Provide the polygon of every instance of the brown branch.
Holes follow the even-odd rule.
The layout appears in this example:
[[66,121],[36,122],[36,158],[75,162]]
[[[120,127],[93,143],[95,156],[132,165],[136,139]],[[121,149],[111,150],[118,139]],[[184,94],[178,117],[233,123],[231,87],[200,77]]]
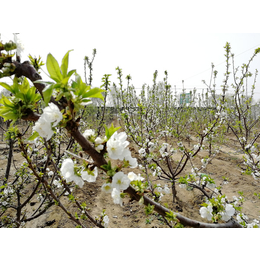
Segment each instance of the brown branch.
[[[242,226],[234,220],[233,219],[226,223],[221,224],[217,224],[205,223],[190,219],[179,214],[180,213],[174,213],[176,214],[176,218],[180,221],[180,223],[186,226],[197,228],[242,228]],[[146,196],[143,196],[144,200],[144,204],[147,205],[149,204],[154,206],[154,210],[161,215],[165,217],[167,212],[170,213],[169,209],[154,201]],[[140,200],[141,196],[137,194],[137,193],[131,185],[127,190],[123,191],[128,193],[133,198],[138,201]]]

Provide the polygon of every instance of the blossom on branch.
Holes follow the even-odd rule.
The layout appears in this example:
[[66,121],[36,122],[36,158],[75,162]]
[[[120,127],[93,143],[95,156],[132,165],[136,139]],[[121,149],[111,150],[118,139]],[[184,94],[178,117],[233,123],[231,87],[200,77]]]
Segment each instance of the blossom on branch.
[[108,141],[107,144],[107,148],[108,156],[112,159],[116,160],[116,159],[128,161],[131,168],[136,168],[138,165],[137,160],[136,158],[132,158],[131,153],[128,147],[129,143],[126,139],[127,139],[127,136],[125,132],[122,132],[118,134],[119,133],[115,132]]
[[121,193],[118,189],[114,188],[113,189],[111,195],[113,199],[113,202],[116,204],[120,204],[120,206],[124,205],[122,204],[123,202],[121,197]]
[[207,205],[209,206],[200,208],[200,211],[199,211],[202,218],[205,218],[210,221],[210,219],[211,221],[213,216],[212,213],[213,210],[212,205]]
[[128,179],[129,177],[130,181],[135,181],[135,180],[139,181],[143,181],[144,180],[143,176],[142,178],[140,174],[137,175],[133,172],[129,172],[128,175]]
[[34,128],[33,126],[33,131],[36,131],[42,138],[46,138],[47,141],[51,138],[54,133],[52,129],[52,127],[51,123],[53,123],[53,126],[57,126],[60,121],[61,121],[63,117],[62,114],[59,109],[54,103],[50,103],[47,107],[43,109],[43,113],[37,122],[36,122]]
[[107,142],[107,146],[108,156],[112,159],[118,159],[123,160],[128,150],[129,149],[126,149],[129,144],[130,143],[126,140],[127,138],[127,136],[125,132],[122,132],[118,134],[116,131]]
[[106,214],[106,216],[104,216],[103,221],[104,227],[107,228],[109,223],[109,218]]
[[233,206],[234,205],[228,204],[226,204],[225,208],[225,212],[221,212],[222,218],[222,220],[226,221],[230,220],[231,217],[235,214],[235,210]]
[[95,147],[98,152],[101,152],[99,151],[103,150],[104,146],[102,143],[105,141],[103,140],[99,137],[98,136],[95,140],[95,143],[96,147]]
[[38,133],[42,138],[46,138],[47,141],[51,138],[54,133],[51,127],[51,126],[50,122],[46,121],[45,118],[40,117],[40,119],[36,122],[34,128],[33,126],[33,131],[39,132]]
[[89,129],[85,130],[85,132],[83,134],[83,135],[88,141],[90,138],[90,137],[95,135],[95,131],[91,129]]
[[82,171],[81,174],[82,179],[87,181],[88,182],[95,182],[98,175],[98,169],[96,166],[93,171],[90,170]]
[[70,182],[74,181],[76,185],[77,185],[81,188],[83,187],[84,183],[84,182],[81,177],[75,174],[74,165],[72,159],[68,158],[63,161],[60,171],[61,171],[61,175],[65,178],[66,182]]
[[49,123],[53,123],[53,126],[57,126],[60,121],[61,121],[63,117],[62,114],[57,106],[53,103],[49,103],[48,107],[45,107],[43,110],[43,114],[42,116],[45,120],[51,122]]
[[126,175],[122,172],[118,172],[113,176],[112,183],[112,187],[117,189],[120,190],[126,190],[129,186],[131,181],[130,180],[127,175]]
[[106,193],[111,193],[113,189],[112,184],[110,183],[104,183],[101,188],[101,190],[105,192]]

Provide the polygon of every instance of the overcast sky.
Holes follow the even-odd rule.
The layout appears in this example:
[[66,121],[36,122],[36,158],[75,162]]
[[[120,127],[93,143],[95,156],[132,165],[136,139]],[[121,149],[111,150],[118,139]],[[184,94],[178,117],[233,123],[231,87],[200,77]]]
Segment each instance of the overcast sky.
[[[84,56],[92,57],[92,49],[97,48],[97,55],[94,62],[93,81],[93,86],[100,86],[103,74],[112,74],[111,81],[118,83],[115,67],[119,66],[123,71],[124,79],[129,73],[132,77],[132,83],[138,91],[144,83],[151,85],[154,71],[158,70],[158,81],[163,80],[165,70],[168,71],[169,78],[168,82],[178,89],[182,89],[182,79],[187,90],[196,88],[200,91],[204,87],[202,80],[209,81],[211,70],[211,63],[217,65],[215,69],[219,71],[218,80],[218,86],[222,83],[225,66],[224,46],[227,41],[231,43],[232,52],[236,55],[235,60],[237,67],[248,61],[252,55],[255,48],[260,47],[260,34],[250,26],[246,25],[247,17],[236,18],[231,15],[234,6],[232,1],[223,1],[224,5],[213,6],[207,1],[184,1],[177,4],[173,1],[85,1],[83,6],[81,1],[76,0],[72,2],[64,1],[62,8],[54,5],[54,1],[46,1],[39,4],[38,8],[44,16],[44,22],[39,18],[34,20],[35,28],[28,31],[28,27],[22,27],[19,35],[26,48],[21,60],[26,60],[29,53],[34,56],[40,55],[45,62],[48,53],[52,53],[59,63],[64,55],[69,49],[75,49],[70,55],[70,69],[76,69],[84,78]],[[249,15],[249,20],[254,16],[255,8],[250,9],[250,13],[246,12],[245,7],[236,3],[235,9],[239,16],[240,12]],[[251,70],[260,69],[260,54],[251,66]],[[10,33],[2,33],[2,39],[6,40],[14,36]],[[260,99],[260,80],[258,80],[256,92]],[[29,25],[32,21],[32,15],[25,18]]]

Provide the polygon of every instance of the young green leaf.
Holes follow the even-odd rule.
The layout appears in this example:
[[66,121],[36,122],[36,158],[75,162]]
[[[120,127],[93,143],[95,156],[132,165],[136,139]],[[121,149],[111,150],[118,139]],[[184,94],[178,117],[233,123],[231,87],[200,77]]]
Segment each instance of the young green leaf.
[[57,61],[52,55],[52,54],[49,53],[47,57],[47,64],[46,62],[47,69],[49,73],[51,78],[58,83],[59,82],[63,79],[62,75],[61,74],[59,65]]
[[68,66],[69,60],[69,53],[73,50],[69,50],[65,55],[62,60],[61,69],[62,74],[63,78],[67,77]]
[[106,135],[108,141],[114,133],[122,127],[118,127],[114,128],[113,123],[111,123],[111,127],[109,128],[105,125],[104,124]]
[[51,98],[53,91],[54,85],[56,84],[53,84],[51,85],[43,91],[43,96],[46,107],[47,106]]
[[38,132],[34,132],[27,140],[29,141],[33,141],[35,139],[39,136]]
[[104,97],[101,93],[101,92],[105,92],[106,91],[99,88],[94,88],[92,89],[91,89],[83,95],[81,96],[84,98],[98,98],[102,100],[103,101],[104,101]]

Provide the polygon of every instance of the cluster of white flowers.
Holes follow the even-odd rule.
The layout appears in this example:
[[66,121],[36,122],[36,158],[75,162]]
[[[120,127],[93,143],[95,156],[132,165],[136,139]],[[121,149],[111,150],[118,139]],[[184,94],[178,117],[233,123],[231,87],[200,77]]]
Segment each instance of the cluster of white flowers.
[[37,199],[40,203],[41,202],[44,200],[44,196],[42,194],[38,194]]
[[204,135],[207,135],[209,131],[208,127],[207,129],[206,127],[205,130],[203,130]]
[[8,196],[13,194],[14,192],[13,188],[9,186],[5,188],[3,192],[5,196]]
[[170,194],[171,191],[170,190],[167,185],[166,183],[163,189],[159,183],[157,186],[157,190],[160,194],[160,196],[159,200],[161,200],[161,199],[164,195],[165,194]]
[[260,170],[258,165],[260,160],[260,155],[258,155],[254,153],[250,155],[252,156],[251,157],[247,154],[246,153],[244,159],[244,164],[251,169],[251,174],[255,180],[258,180],[260,176]]
[[247,223],[246,226],[248,228],[260,228],[260,225],[258,220],[255,219],[251,222],[253,223]]
[[127,139],[127,136],[125,132],[122,132],[118,134],[116,131],[107,142],[107,150],[109,158],[114,159],[124,160],[128,161],[131,168],[136,168],[138,165],[137,160],[136,158],[132,158],[131,153],[128,147],[129,143],[126,139]]
[[217,113],[215,115],[216,118],[220,118],[222,122],[224,119],[226,119],[227,115],[228,114],[224,111],[222,111],[222,109],[219,105],[217,108]]
[[94,138],[95,134],[95,131],[92,129],[88,129],[84,131],[86,132],[83,133],[84,138],[85,137],[88,141],[92,135]]
[[138,151],[140,156],[143,157],[147,156],[146,155],[146,152],[144,148],[140,148],[142,149],[138,149],[140,150]]
[[4,196],[0,197],[0,206],[6,206],[10,203],[11,199],[11,195],[14,193],[14,189],[12,187],[8,186],[4,189],[3,194],[3,195]]
[[143,176],[142,178],[140,174],[137,175],[133,172],[129,172],[128,175],[128,179],[129,177],[130,181],[135,181],[135,180],[139,181],[143,181],[144,180]]
[[[202,218],[206,218],[208,221],[212,220],[213,214],[216,216],[217,214],[222,220],[227,221],[231,219],[231,218],[235,213],[235,209],[232,204],[226,203],[226,199],[224,196],[219,203],[220,203],[224,206],[224,210],[219,212],[213,212],[213,206],[211,202],[209,201],[206,202],[207,206],[205,207],[201,207],[199,211]],[[216,197],[215,200],[217,200]]]
[[236,216],[238,223],[247,228],[260,228],[260,225],[258,220],[255,219],[251,222],[253,223],[248,223],[249,218],[243,213],[241,213]]
[[200,147],[200,144],[197,144],[196,146],[195,144],[193,148],[196,153],[197,149],[198,151]]
[[153,176],[157,176],[160,177],[162,173],[162,171],[161,167],[158,166],[155,168],[150,169],[153,170],[152,173]]
[[235,214],[235,210],[233,206],[234,205],[228,204],[226,204],[225,207],[225,211],[220,213],[222,217],[222,220],[226,221],[230,220],[231,217]]
[[[120,204],[121,207],[123,202],[122,200],[121,193],[121,192],[125,190],[129,187],[131,181],[127,175],[126,175],[122,172],[117,172],[113,177],[112,179],[112,183],[106,183],[102,185],[102,191],[107,192],[105,193],[110,193],[114,203],[116,204]],[[133,178],[133,175],[132,176]]]
[[53,103],[49,103],[48,107],[47,107],[43,109],[43,113],[37,122],[36,122],[34,128],[33,126],[33,131],[36,131],[41,137],[46,138],[47,141],[51,138],[54,133],[52,129],[52,127],[53,127],[57,126],[60,121],[61,121],[63,117],[62,114],[57,106]]
[[148,146],[149,152],[153,152],[156,146],[156,144],[150,141],[148,141]]
[[69,158],[68,158],[63,161],[63,162],[60,170],[62,175],[66,181],[66,182],[70,182],[74,181],[76,185],[77,185],[81,188],[82,188],[84,184],[84,180],[88,182],[95,182],[98,175],[98,170],[96,166],[92,172],[90,169],[84,170],[82,170],[80,174],[76,173],[75,170],[73,161]]
[[62,188],[63,187],[60,181],[59,181],[55,179],[53,182],[54,183],[52,184],[58,188]]
[[240,137],[239,140],[241,143],[246,143],[246,138],[244,137]]
[[107,228],[109,223],[109,218],[106,214],[103,219],[103,224],[105,228]]
[[83,134],[83,135],[87,140],[92,141],[95,145],[95,149],[99,152],[104,149],[104,144],[107,140],[107,138],[106,137],[102,139],[101,137],[97,137],[95,138],[96,134],[95,136],[95,131],[92,129],[87,129]]
[[210,204],[206,207],[201,207],[199,211],[202,218],[206,218],[208,221],[212,220],[213,215],[212,213],[213,211],[212,204]]
[[202,168],[206,168],[207,165],[209,161],[209,157],[207,160],[207,158],[203,158],[202,160],[201,158]]
[[169,155],[168,148],[169,150],[170,146],[168,143],[163,143],[161,149],[159,151],[161,155],[163,158]]
[[178,185],[180,186],[179,187],[183,189],[186,189],[187,187],[187,185],[182,183]]

